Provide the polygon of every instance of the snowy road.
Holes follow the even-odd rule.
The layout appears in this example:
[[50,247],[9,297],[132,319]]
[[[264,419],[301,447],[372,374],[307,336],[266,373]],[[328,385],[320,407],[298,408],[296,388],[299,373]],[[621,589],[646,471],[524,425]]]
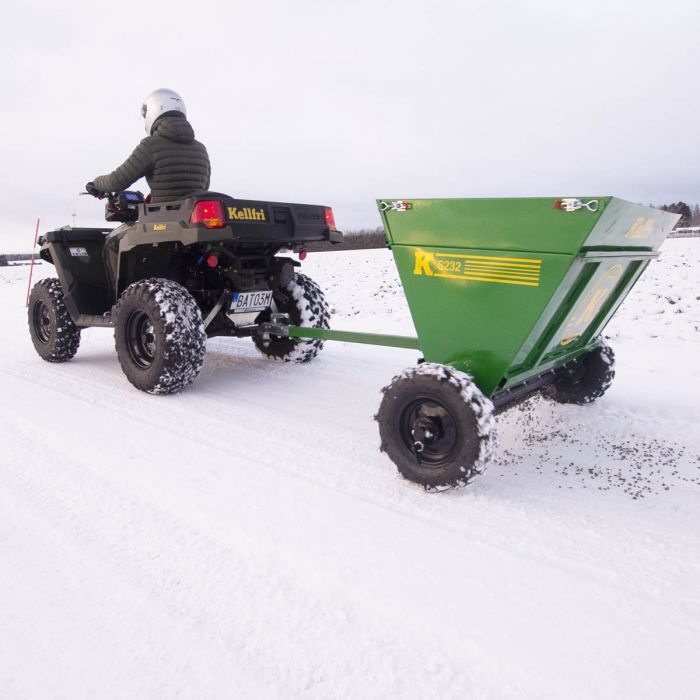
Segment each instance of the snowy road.
[[[109,329],[89,329],[74,360],[61,366],[42,362],[31,347],[23,308],[27,268],[0,270],[0,445],[0,698],[473,698],[696,698],[700,693],[700,307],[700,241],[668,241],[607,332],[618,357],[618,376],[608,395],[593,407],[554,406],[537,399],[498,418],[501,440],[497,462],[466,490],[430,495],[402,479],[379,450],[375,414],[382,385],[417,358],[417,352],[329,343],[309,365],[279,365],[260,358],[249,341],[209,340],[203,373],[192,387],[178,396],[152,397],[134,390],[121,373]],[[327,292],[335,327],[411,333],[410,321],[387,251],[311,255],[303,267]]]

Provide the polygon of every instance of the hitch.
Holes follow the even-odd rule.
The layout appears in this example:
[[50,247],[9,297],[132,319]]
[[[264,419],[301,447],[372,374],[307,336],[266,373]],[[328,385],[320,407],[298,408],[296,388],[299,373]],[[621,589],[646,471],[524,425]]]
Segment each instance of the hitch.
[[270,321],[261,323],[256,327],[254,334],[260,341],[264,347],[268,347],[271,340],[271,336],[288,337],[289,333],[290,318],[288,313],[272,313],[270,316]]

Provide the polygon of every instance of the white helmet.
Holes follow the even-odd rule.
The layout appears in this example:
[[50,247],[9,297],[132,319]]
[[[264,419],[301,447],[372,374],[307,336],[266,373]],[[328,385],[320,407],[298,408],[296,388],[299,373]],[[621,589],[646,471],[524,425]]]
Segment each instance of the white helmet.
[[186,110],[184,102],[178,93],[169,89],[162,88],[153,91],[145,98],[141,109],[142,115],[145,120],[145,128],[146,132],[150,137],[154,123],[159,117],[168,112],[176,111],[181,113],[186,116]]

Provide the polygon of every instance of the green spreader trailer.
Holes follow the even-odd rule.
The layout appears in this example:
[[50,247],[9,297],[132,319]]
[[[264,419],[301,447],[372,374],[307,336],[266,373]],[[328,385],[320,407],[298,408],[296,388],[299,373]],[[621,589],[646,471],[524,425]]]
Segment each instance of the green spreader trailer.
[[430,489],[464,485],[483,471],[495,445],[495,414],[538,392],[560,403],[588,404],[603,395],[614,377],[614,354],[600,334],[677,222],[679,216],[609,196],[589,197],[486,199],[381,199],[377,202],[418,336],[413,338],[289,326],[289,336],[367,343],[417,349],[423,354],[417,366],[402,371],[385,387],[377,417],[382,447],[403,476]]

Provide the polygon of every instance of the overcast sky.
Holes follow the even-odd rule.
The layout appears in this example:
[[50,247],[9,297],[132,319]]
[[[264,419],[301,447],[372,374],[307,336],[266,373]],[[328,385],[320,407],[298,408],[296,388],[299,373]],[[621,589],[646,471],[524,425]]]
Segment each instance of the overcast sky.
[[116,168],[145,135],[140,112],[143,97],[154,88],[169,87],[183,95],[196,135],[210,150],[213,189],[248,198],[333,205],[340,229],[379,225],[375,197],[430,197],[614,195],[641,202],[700,201],[700,86],[700,4],[699,0],[631,1],[392,1],[198,2],[37,3],[29,0],[3,10],[2,73],[2,184],[4,217],[0,253],[30,249],[35,218],[41,216],[43,230],[76,221],[78,225],[101,225],[103,203],[77,195],[87,181]]

